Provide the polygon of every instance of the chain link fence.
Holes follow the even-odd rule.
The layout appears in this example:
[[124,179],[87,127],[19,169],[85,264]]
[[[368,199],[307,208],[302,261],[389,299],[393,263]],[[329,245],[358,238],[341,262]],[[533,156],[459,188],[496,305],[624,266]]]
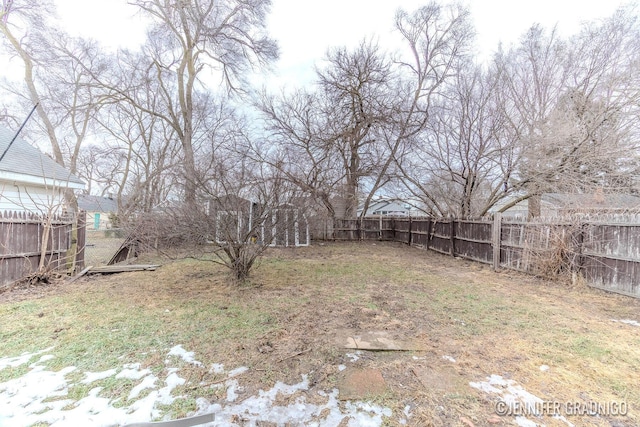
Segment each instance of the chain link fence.
[[125,241],[124,233],[119,229],[109,229],[107,230],[87,230],[86,236],[85,257],[85,266],[102,266],[107,264]]

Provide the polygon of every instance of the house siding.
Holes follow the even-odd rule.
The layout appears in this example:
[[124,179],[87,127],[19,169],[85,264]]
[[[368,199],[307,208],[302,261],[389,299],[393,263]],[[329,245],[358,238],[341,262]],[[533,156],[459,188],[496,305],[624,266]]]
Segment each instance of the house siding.
[[61,214],[64,206],[64,201],[62,189],[49,189],[41,187],[8,183],[0,183],[0,211],[23,211],[36,214]]

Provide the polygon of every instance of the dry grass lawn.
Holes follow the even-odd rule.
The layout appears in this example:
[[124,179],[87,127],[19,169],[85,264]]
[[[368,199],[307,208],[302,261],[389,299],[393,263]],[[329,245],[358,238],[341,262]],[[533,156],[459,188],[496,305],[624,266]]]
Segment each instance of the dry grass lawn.
[[[193,260],[163,261],[158,271],[86,277],[72,284],[0,293],[0,358],[52,347],[56,358],[46,363],[53,370],[73,365],[94,373],[128,361],[141,363],[152,370],[163,369],[166,350],[179,343],[206,364],[221,363],[228,367],[249,366],[242,378],[246,397],[281,380],[291,385],[308,373],[312,390],[330,390],[341,385],[350,372],[380,373],[385,386],[362,397],[392,409],[394,414],[409,412],[408,425],[459,426],[516,425],[514,416],[496,416],[495,405],[500,395],[469,386],[496,374],[543,400],[563,402],[625,402],[629,407],[627,416],[566,416],[566,420],[544,416],[534,420],[544,425],[609,426],[640,426],[640,327],[613,320],[640,319],[640,301],[584,287],[574,287],[510,272],[495,273],[488,267],[397,244],[337,243],[294,249],[271,249],[253,272],[251,283],[238,287],[231,285],[226,271],[214,264]],[[165,409],[174,417],[184,416],[195,409],[195,398],[221,399],[220,390],[208,386],[219,379],[205,367],[192,366],[181,371],[188,381],[179,392],[187,397]],[[384,331],[389,337],[421,343],[425,351],[364,351],[354,363],[336,339],[371,331]],[[0,370],[0,382],[23,374],[26,367]],[[132,384],[104,388],[114,398],[128,393]],[[397,426],[399,417],[391,417],[386,423]],[[77,389],[74,395],[81,396],[88,390]]]

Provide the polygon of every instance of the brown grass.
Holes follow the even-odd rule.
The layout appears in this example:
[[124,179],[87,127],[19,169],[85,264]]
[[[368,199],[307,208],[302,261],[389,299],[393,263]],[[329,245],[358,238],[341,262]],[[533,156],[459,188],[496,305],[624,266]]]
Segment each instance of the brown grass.
[[[543,400],[568,401],[627,401],[630,411],[626,417],[567,417],[574,425],[617,426],[640,425],[640,328],[610,319],[638,319],[640,301],[580,286],[573,287],[509,272],[496,273],[484,266],[397,244],[320,244],[305,249],[271,249],[254,272],[250,284],[233,287],[226,272],[213,264],[191,260],[168,262],[155,272],[126,273],[108,276],[91,276],[67,286],[58,286],[39,293],[2,295],[0,306],[0,341],[5,345],[0,356],[12,356],[56,345],[57,358],[50,363],[71,364],[95,371],[129,361],[143,361],[146,366],[161,369],[167,348],[180,343],[205,364],[205,368],[184,367],[180,374],[190,381],[178,393],[216,400],[221,392],[197,384],[212,384],[222,379],[208,372],[209,363],[222,363],[230,369],[245,365],[251,369],[241,377],[246,397],[279,381],[294,383],[307,373],[314,390],[331,390],[342,380],[337,366],[380,369],[389,391],[370,398],[400,414],[407,405],[412,409],[409,425],[457,426],[512,425],[514,418],[494,416],[495,397],[469,387],[469,381],[482,381],[493,373],[513,380]],[[336,342],[336,333],[385,330],[393,337],[418,340],[428,348],[423,352],[366,352],[353,364]],[[546,416],[538,420],[548,426],[567,424]],[[175,417],[185,415],[191,406],[170,409]],[[444,355],[456,358],[456,364],[443,359]],[[551,367],[542,373],[540,365]]]

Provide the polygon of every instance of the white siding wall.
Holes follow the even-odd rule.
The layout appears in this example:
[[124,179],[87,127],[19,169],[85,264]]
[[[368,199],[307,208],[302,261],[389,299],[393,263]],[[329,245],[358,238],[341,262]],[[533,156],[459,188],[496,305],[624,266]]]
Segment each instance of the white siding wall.
[[29,185],[0,182],[0,211],[25,211],[37,214],[61,213],[64,204],[62,191],[60,188],[50,189]]

